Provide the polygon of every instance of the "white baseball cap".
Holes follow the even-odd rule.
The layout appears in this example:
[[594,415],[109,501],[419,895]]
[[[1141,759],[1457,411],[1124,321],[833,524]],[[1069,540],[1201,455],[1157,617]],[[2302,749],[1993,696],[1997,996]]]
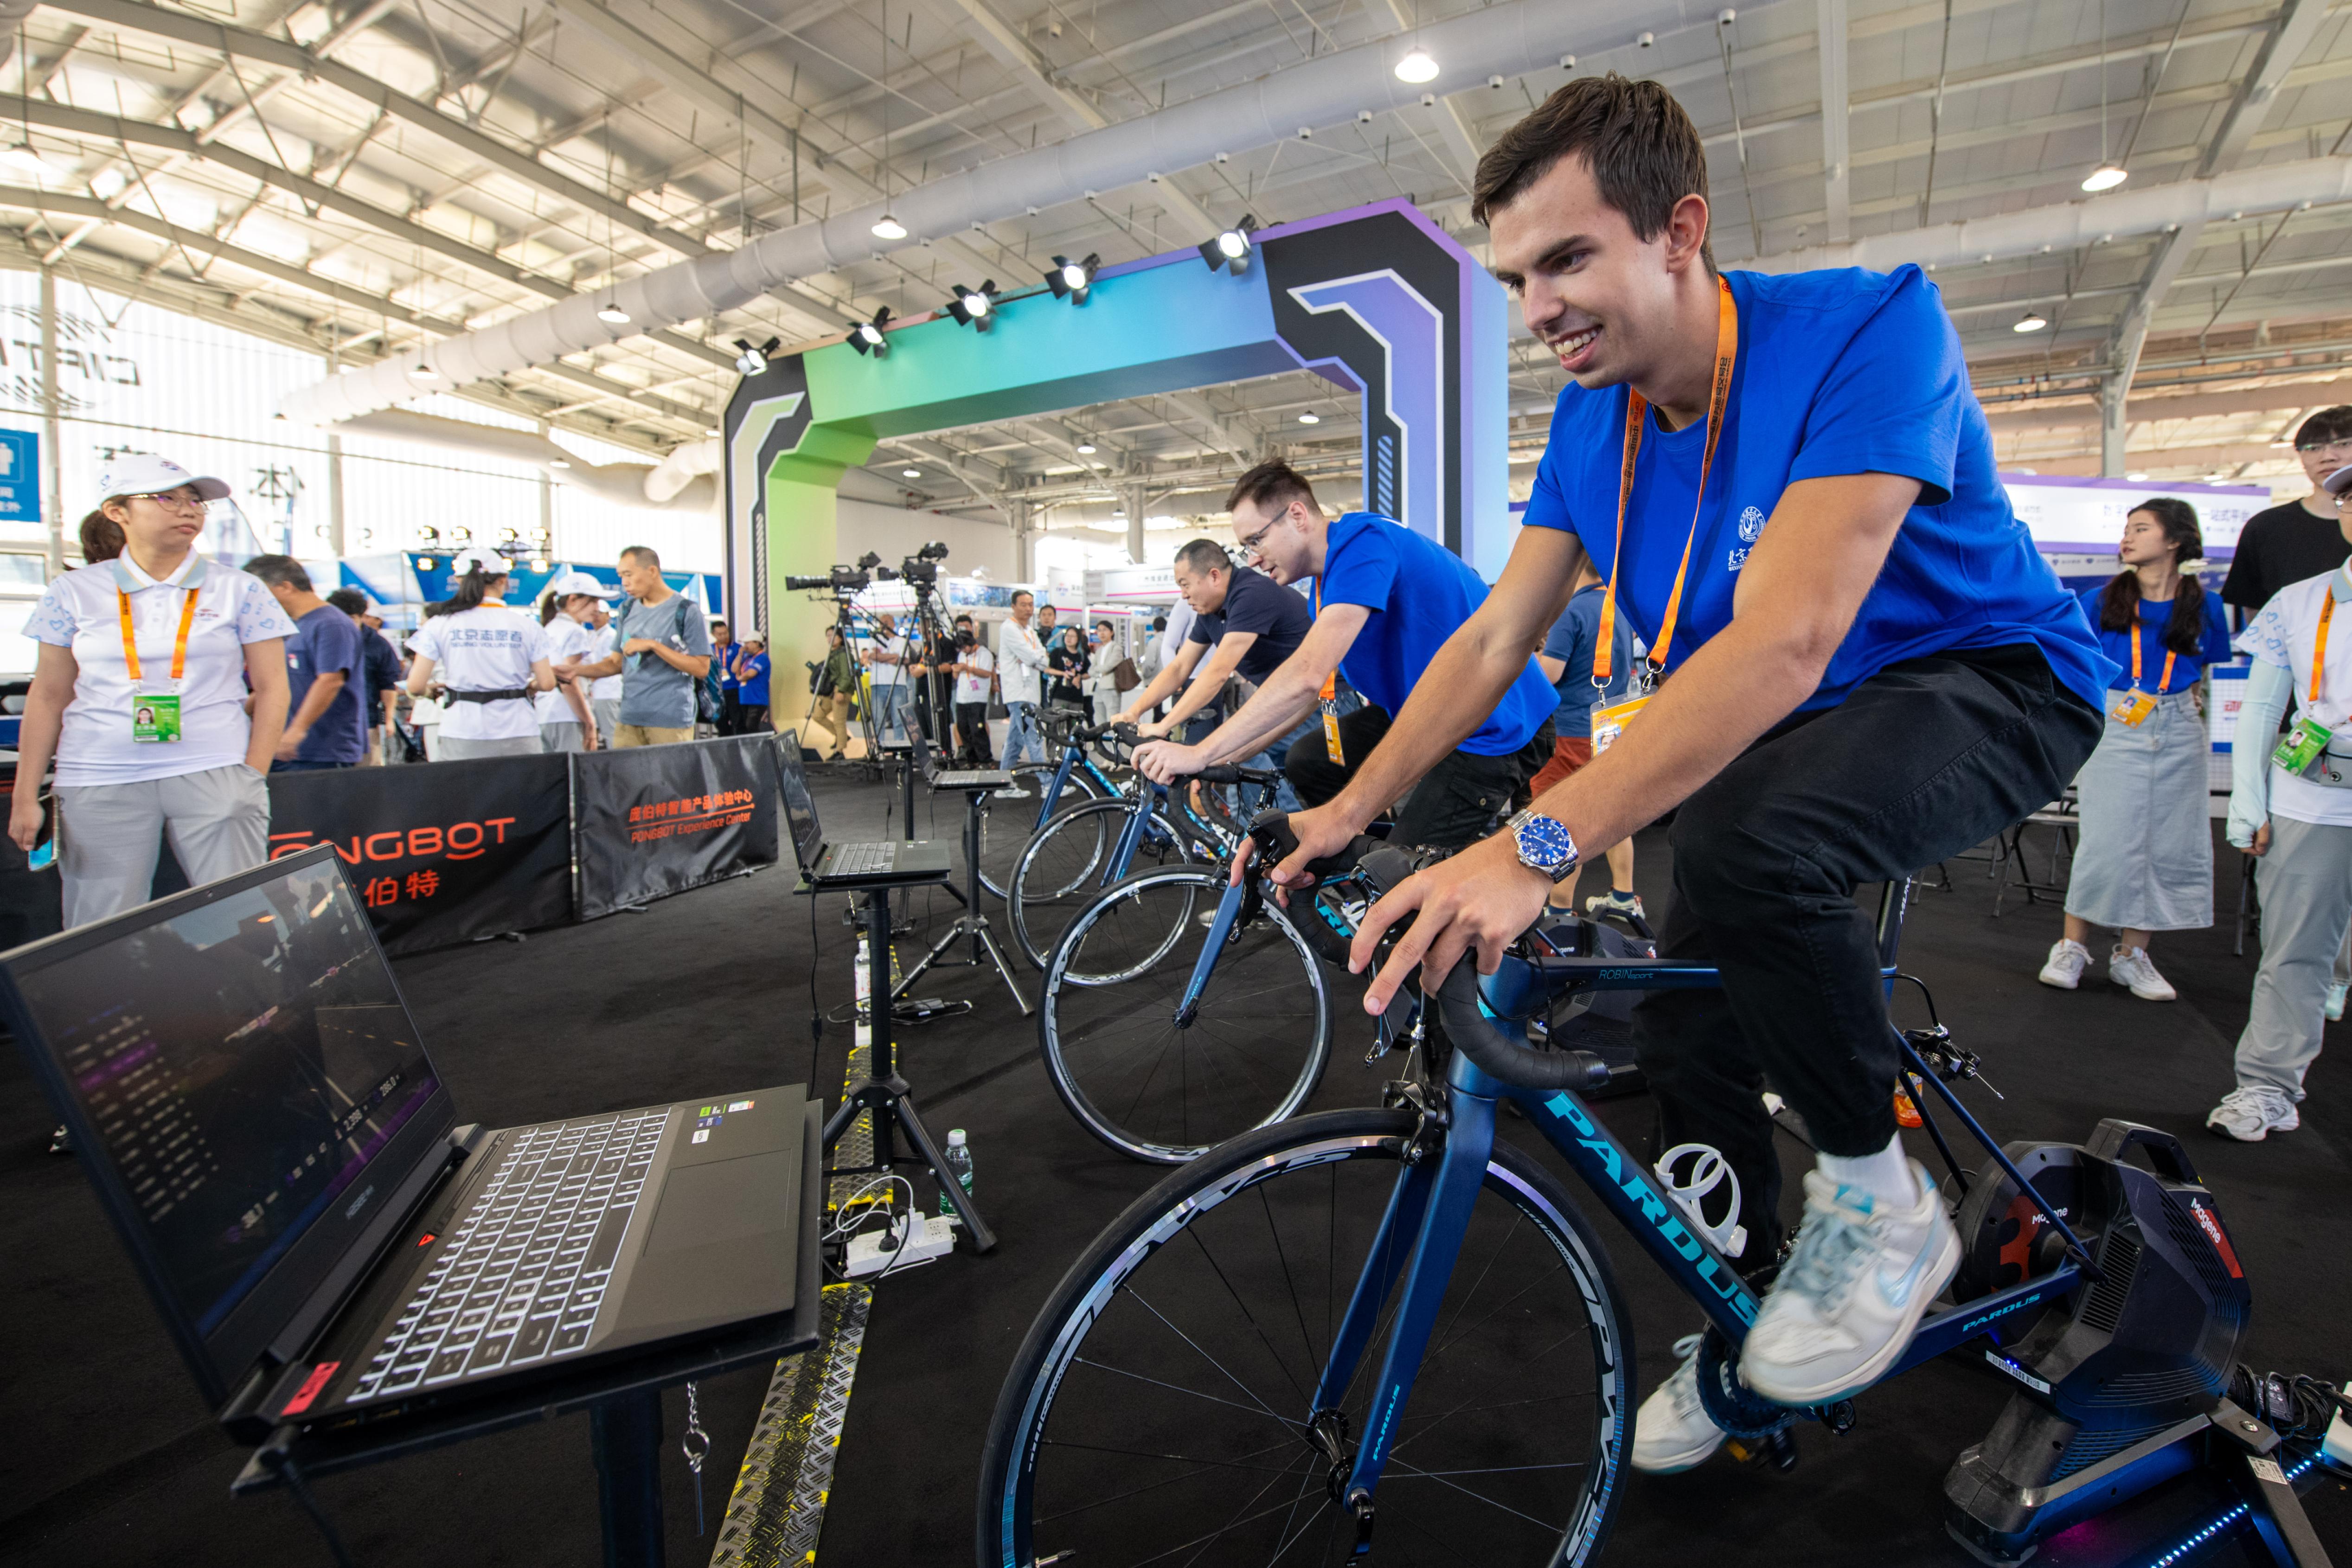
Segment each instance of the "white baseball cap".
[[206,501],[226,498],[231,493],[230,486],[216,477],[194,476],[176,463],[154,455],[121,453],[102,464],[99,472],[99,490],[101,500],[129,496],[155,494],[190,486]]
[[765,647],[767,641],[765,633],[755,628],[744,632],[743,640],[746,643],[756,643]]
[[575,568],[561,570],[547,584],[546,591],[554,594],[559,600],[582,595],[605,600],[613,598],[618,591],[605,584],[593,575]]
[[2333,495],[2341,496],[2352,489],[2352,465],[2347,465],[2333,472],[2321,482],[2321,488]]

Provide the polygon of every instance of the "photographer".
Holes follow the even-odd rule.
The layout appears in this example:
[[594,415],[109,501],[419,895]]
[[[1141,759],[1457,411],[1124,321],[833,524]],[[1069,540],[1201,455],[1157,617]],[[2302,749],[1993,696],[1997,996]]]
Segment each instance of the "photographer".
[[845,758],[853,694],[856,690],[857,665],[838,626],[826,628],[827,653],[814,674],[813,701],[809,722],[812,734],[821,727],[833,734],[833,748],[824,760],[836,761]]
[[968,613],[956,618],[952,661],[940,665],[942,671],[952,674],[955,723],[967,767],[992,769],[994,761],[987,722],[987,711],[995,662],[992,654],[977,635],[972,618]]

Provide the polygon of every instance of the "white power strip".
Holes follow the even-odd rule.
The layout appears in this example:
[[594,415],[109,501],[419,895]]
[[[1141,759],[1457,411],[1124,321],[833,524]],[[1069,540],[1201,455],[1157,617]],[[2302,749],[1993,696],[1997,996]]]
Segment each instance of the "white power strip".
[[2341,1469],[2352,1469],[2352,1426],[2339,1410],[2332,1417],[2323,1440],[2322,1452],[2326,1460]]
[[[959,1221],[951,1216],[918,1216],[896,1218],[887,1230],[864,1232],[850,1239],[845,1257],[846,1273],[851,1279],[887,1270],[895,1271],[926,1263],[953,1249]],[[909,1234],[907,1228],[910,1218],[917,1228]]]

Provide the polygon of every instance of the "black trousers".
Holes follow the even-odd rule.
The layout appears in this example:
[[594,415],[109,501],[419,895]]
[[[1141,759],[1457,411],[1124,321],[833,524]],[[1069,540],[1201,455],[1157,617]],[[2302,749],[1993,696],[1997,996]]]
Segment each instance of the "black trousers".
[[[1548,718],[1526,745],[1514,752],[1490,757],[1457,750],[1442,758],[1402,802],[1391,837],[1396,843],[1453,850],[1464,848],[1493,831],[1496,816],[1524,796],[1529,780],[1552,756],[1554,727]],[[1316,807],[1336,797],[1389,730],[1392,719],[1384,710],[1368,704],[1338,720],[1346,767],[1331,762],[1320,727],[1293,744],[1284,762],[1284,771],[1304,804]]]
[[1685,801],[1672,825],[1674,899],[1660,932],[1662,956],[1711,961],[1723,974],[1722,989],[1651,992],[1634,1009],[1635,1043],[1659,1109],[1663,1148],[1695,1141],[1720,1150],[1741,1182],[1748,1267],[1768,1263],[1780,1247],[1780,1168],[1760,1093],[1768,1082],[1801,1115],[1822,1152],[1852,1157],[1883,1150],[1897,1130],[1891,1103],[1899,1064],[1871,910],[1856,904],[1855,887],[1904,877],[1986,840],[2057,797],[2092,751],[2103,729],[2103,714],[2057,684],[2040,651],[2030,645],[1955,653],[1896,664],[1858,685],[1838,707],[1794,716],[1774,728]]
[[723,737],[744,733],[739,689],[722,687],[720,706],[717,724],[717,733]]
[[967,765],[976,768],[993,768],[994,762],[987,723],[987,701],[960,702],[954,705],[957,727]]

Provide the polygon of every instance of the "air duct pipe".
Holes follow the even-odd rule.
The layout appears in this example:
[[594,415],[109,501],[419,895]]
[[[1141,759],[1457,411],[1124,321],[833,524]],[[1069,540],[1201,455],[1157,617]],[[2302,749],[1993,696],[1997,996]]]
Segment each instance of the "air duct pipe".
[[[481,425],[399,410],[386,410],[354,418],[339,426],[339,434],[366,435],[500,461],[526,464],[548,469],[555,481],[617,504],[645,508],[712,513],[719,504],[716,481],[699,477],[712,469],[673,469],[662,481],[662,493],[656,494],[656,480],[669,465],[590,465],[552,441],[532,432]],[[688,444],[717,446],[711,442]]]
[[[1647,30],[1662,33],[1697,23],[1701,12],[1677,0],[1631,0],[1573,18],[1556,0],[1507,0],[1288,68],[1260,79],[982,165],[817,221],[774,232],[735,250],[684,261],[425,347],[420,359],[440,374],[434,387],[461,386],[607,346],[619,339],[708,319],[799,279],[867,259],[879,248],[870,228],[887,211],[910,231],[893,249],[962,234],[974,224],[1046,208],[1284,141],[1373,111],[1418,106],[1425,98],[1484,87],[1491,77],[1558,69],[1563,56],[1613,47]],[[419,397],[416,355],[403,354],[297,390],[280,404],[289,418],[322,425]],[[1437,59],[1439,77],[1417,87],[1396,78],[1394,64],[1418,46]],[[597,311],[616,303],[631,319],[624,330],[598,319]]]
[[2172,230],[2185,225],[2352,200],[2352,158],[2333,157],[2261,166],[2202,180],[2183,181],[2079,201],[1773,255],[1747,264],[1756,270],[1779,274],[1820,268],[1861,267],[1883,272],[1907,262],[1928,266],[1966,264],[2072,248]]

